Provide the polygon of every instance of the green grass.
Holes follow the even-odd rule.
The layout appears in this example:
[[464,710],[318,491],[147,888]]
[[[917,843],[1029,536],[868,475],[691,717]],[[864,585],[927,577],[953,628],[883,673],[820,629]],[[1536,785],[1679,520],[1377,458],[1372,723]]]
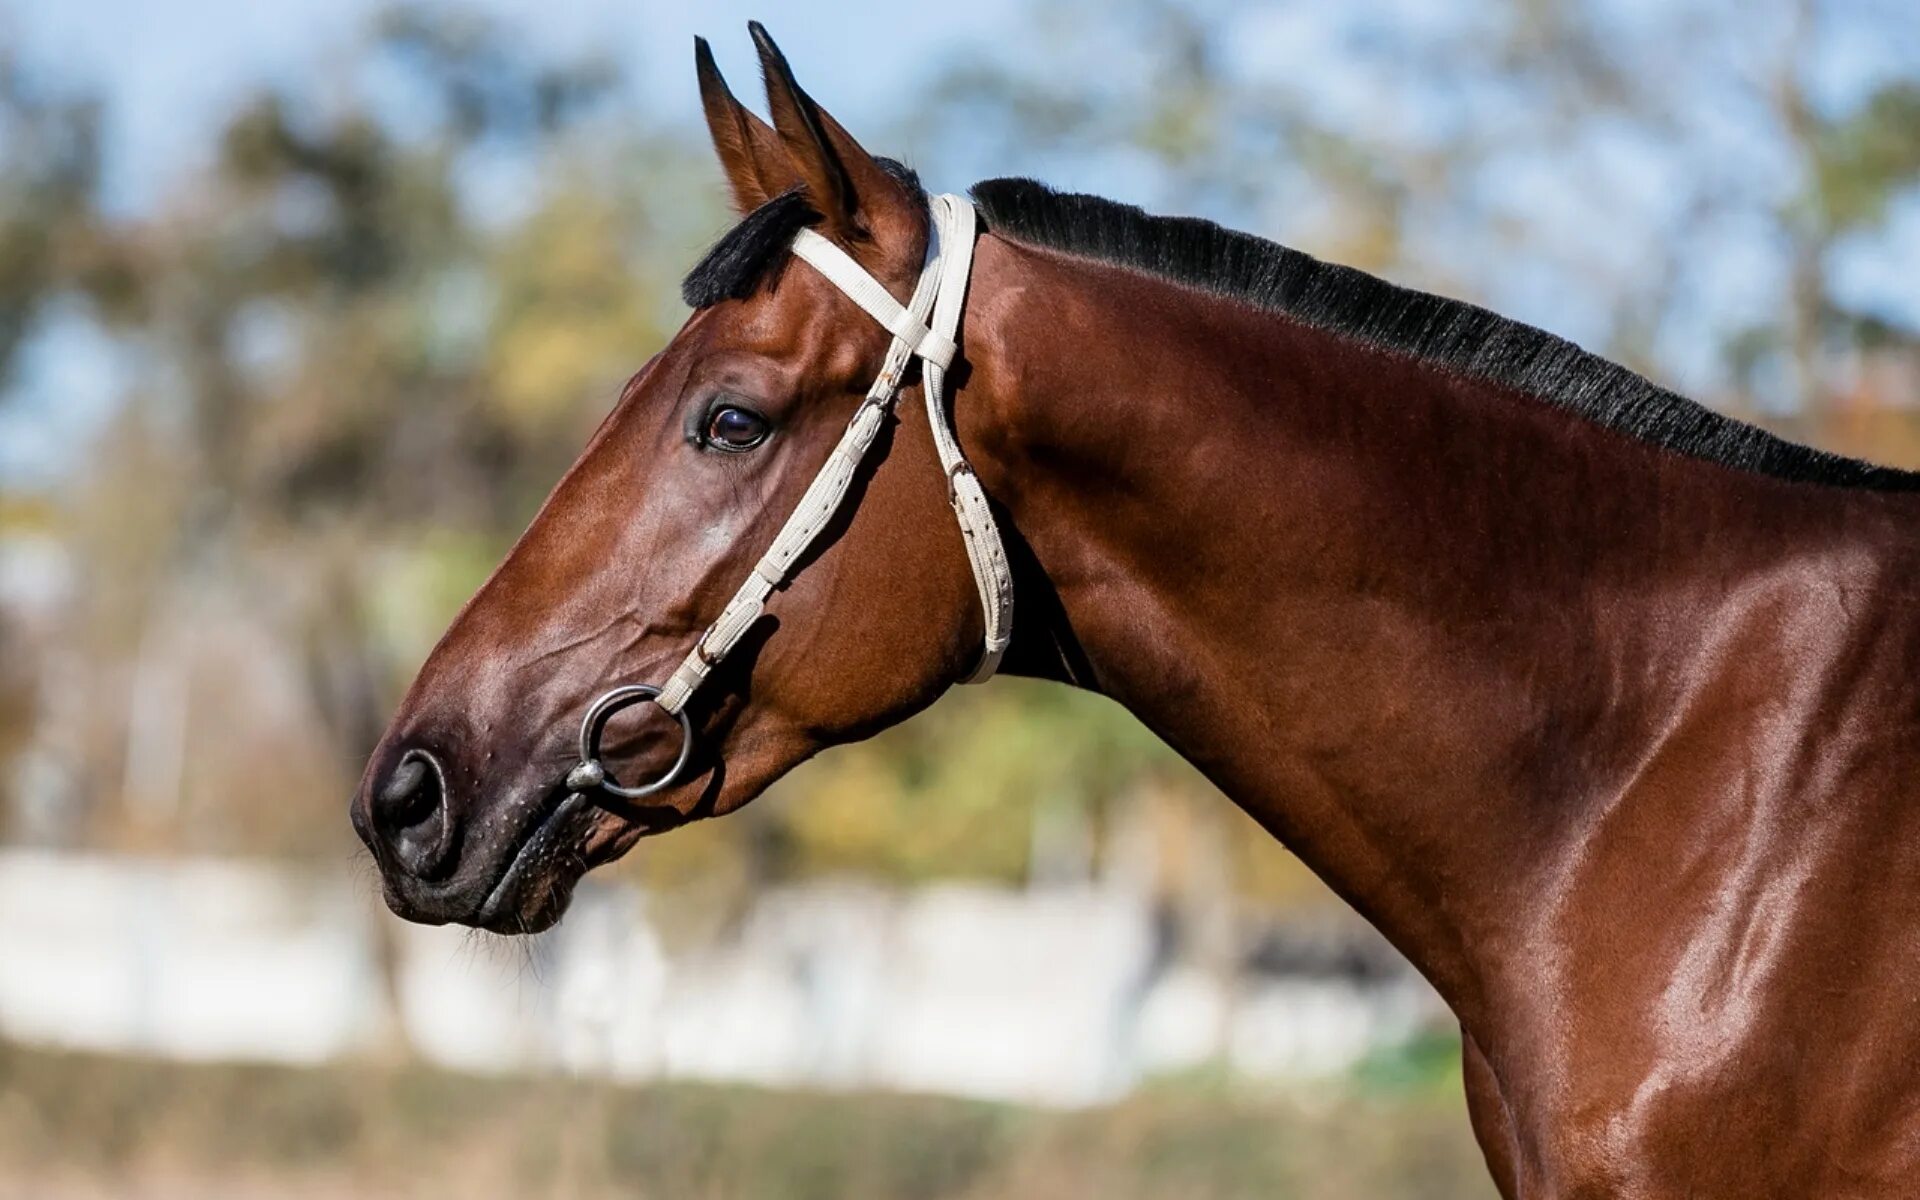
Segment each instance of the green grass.
[[1290,1096],[1220,1087],[1158,1089],[1108,1108],[1066,1114],[930,1097],[804,1093],[699,1085],[620,1087],[563,1078],[479,1078],[417,1067],[351,1066],[311,1070],[177,1064],[21,1049],[0,1043],[0,1195],[65,1193],[203,1195],[460,1195],[466,1200],[533,1195],[770,1200],[1031,1200],[1064,1198],[1220,1200],[1272,1196],[1331,1200],[1491,1197],[1457,1094],[1428,1087],[1338,1087]]

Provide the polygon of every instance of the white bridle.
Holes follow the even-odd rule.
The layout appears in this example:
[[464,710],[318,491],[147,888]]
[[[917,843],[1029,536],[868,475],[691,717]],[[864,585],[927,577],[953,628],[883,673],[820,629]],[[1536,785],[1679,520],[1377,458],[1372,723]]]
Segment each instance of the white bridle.
[[[920,358],[927,417],[978,590],[985,622],[984,648],[978,665],[965,682],[982,682],[993,675],[1010,641],[1014,586],[1003,543],[983,490],[955,438],[946,398],[945,373],[957,354],[956,337],[968,283],[975,237],[975,213],[970,201],[945,193],[930,199],[931,226],[926,261],[909,302],[904,306],[841,248],[809,228],[798,231],[791,249],[894,335],[880,372],[832,453],[771,545],[733,597],[662,687],[628,684],[605,692],[591,704],[581,724],[580,761],[569,773],[566,786],[575,791],[603,790],[630,799],[654,794],[672,784],[689,761],[693,729],[684,709],[689,699],[761,616],[768,595],[788,578],[794,566],[844,503],[852,480],[892,408],[905,371],[914,357]],[[649,700],[678,720],[683,738],[679,754],[669,772],[643,787],[624,787],[610,780],[595,751],[604,723],[615,711]]]

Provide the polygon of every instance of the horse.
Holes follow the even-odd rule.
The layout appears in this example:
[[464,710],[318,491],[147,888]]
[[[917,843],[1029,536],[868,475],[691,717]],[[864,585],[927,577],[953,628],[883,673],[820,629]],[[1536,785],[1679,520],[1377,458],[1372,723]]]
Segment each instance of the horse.
[[371,758],[350,810],[399,916],[525,933],[558,921],[578,878],[652,834],[738,809],[807,757],[897,723],[990,666],[1111,696],[1185,757],[1386,935],[1458,1016],[1470,1123],[1503,1197],[1907,1196],[1920,1177],[1920,475],[1801,447],[1716,413],[1543,331],[1210,224],[1004,178],[931,199],[910,170],[867,151],[801,88],[774,42],[754,25],[772,121],[737,102],[696,39],[702,109],[740,220],[686,278],[687,323],[638,373],[512,549],[434,647]]

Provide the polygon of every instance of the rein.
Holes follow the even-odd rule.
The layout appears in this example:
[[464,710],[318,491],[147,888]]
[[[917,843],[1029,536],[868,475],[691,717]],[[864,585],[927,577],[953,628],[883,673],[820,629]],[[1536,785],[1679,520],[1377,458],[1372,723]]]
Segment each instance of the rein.
[[[645,798],[674,784],[690,758],[695,733],[685,710],[690,698],[763,613],[766,597],[789,578],[792,568],[843,505],[855,473],[891,411],[908,364],[917,356],[923,363],[923,386],[928,420],[983,609],[985,633],[982,657],[964,683],[983,682],[995,673],[1010,640],[1014,588],[1004,546],[983,491],[952,430],[944,374],[958,353],[956,338],[971,267],[977,219],[970,201],[945,193],[931,198],[928,255],[912,295],[905,307],[847,253],[811,229],[798,231],[791,249],[894,335],[881,369],[837,445],[774,540],[737,592],[663,685],[631,684],[611,688],[593,701],[583,717],[579,739],[579,763],[570,770],[565,785],[574,792],[602,791],[628,799]],[[682,736],[679,754],[665,774],[642,786],[626,787],[611,778],[599,758],[599,743],[608,719],[623,709],[649,700],[678,721]]]

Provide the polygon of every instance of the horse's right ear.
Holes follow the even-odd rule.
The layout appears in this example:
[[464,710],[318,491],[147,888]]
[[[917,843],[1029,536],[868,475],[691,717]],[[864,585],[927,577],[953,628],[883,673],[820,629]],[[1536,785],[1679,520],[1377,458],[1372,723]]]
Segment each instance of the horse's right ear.
[[736,99],[724,81],[705,38],[695,37],[695,58],[702,104],[714,145],[739,215],[746,215],[774,197],[800,185],[802,181],[778,133]]
[[927,210],[900,180],[865,149],[799,86],[786,59],[762,24],[754,20],[748,26],[760,57],[774,129],[801,180],[809,203],[822,217],[818,230],[858,256],[867,255],[869,268],[892,258],[917,273],[919,251]]

